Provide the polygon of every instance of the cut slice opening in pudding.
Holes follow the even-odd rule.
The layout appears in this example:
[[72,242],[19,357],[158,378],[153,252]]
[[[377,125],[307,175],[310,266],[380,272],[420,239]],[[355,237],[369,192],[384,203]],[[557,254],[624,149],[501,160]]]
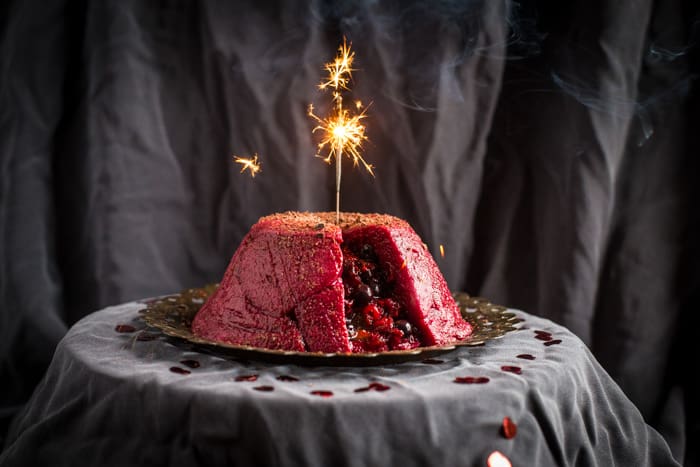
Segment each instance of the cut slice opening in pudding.
[[342,243],[343,261],[344,309],[348,335],[353,352],[375,352],[391,350],[406,350],[421,346],[422,341],[419,329],[411,323],[402,300],[395,292],[395,273],[391,265],[380,261],[372,245],[365,242]]

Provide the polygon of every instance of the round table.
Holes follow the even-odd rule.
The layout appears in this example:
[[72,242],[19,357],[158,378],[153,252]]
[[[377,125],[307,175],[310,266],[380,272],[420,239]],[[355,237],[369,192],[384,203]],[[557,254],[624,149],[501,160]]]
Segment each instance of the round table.
[[227,359],[194,351],[148,329],[138,316],[144,303],[132,302],[95,312],[74,325],[58,347],[50,368],[22,413],[14,420],[0,462],[2,466],[82,465],[119,466],[219,466],[465,466],[508,465],[487,460],[497,450],[515,466],[545,466],[676,465],[667,446],[574,334],[550,321],[511,309],[523,320],[518,330],[478,347],[462,347],[428,360],[378,367],[309,367]]

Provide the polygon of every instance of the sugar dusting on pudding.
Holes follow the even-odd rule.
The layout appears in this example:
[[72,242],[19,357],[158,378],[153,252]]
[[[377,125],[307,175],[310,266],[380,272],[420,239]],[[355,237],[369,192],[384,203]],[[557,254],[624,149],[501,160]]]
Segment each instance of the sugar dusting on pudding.
[[465,339],[471,334],[471,326],[463,319],[442,275],[420,238],[405,221],[389,215],[342,213],[339,224],[335,223],[335,213],[286,212],[263,217],[252,227],[233,256],[218,289],[203,306],[194,319],[192,329],[195,335],[218,342],[274,349],[319,352],[371,352],[408,349],[420,346],[441,345]]

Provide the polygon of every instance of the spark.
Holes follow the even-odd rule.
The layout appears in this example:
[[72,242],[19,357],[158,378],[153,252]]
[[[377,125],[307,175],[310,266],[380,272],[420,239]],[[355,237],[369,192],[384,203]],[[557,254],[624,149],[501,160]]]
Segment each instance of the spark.
[[348,46],[345,38],[343,38],[343,43],[338,49],[338,53],[334,61],[325,64],[324,68],[328,73],[328,80],[319,84],[319,89],[323,90],[331,86],[334,90],[342,89],[348,89],[347,85],[350,81],[352,77],[352,71],[356,71],[352,67],[355,53],[350,51],[350,46]]
[[439,248],[440,254],[443,259],[445,256],[444,246],[441,244],[440,243]]
[[234,162],[243,165],[239,173],[243,173],[245,170],[249,170],[252,178],[254,178],[257,173],[261,171],[261,167],[258,161],[258,157],[257,153],[251,158],[245,158],[234,156]]

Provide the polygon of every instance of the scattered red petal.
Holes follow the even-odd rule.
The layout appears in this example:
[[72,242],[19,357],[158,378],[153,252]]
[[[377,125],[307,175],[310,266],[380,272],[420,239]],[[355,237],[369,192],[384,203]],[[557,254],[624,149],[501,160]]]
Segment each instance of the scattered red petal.
[[504,417],[501,428],[501,434],[507,439],[511,439],[515,437],[517,433],[517,425],[508,417]]
[[488,467],[512,467],[512,465],[507,457],[498,451],[494,451],[488,456],[487,463]]
[[467,377],[456,377],[453,382],[460,384],[472,384],[476,381],[474,377],[469,376]]
[[358,388],[353,391],[357,393],[371,391],[369,390],[374,390],[380,392],[386,391],[390,389],[391,389],[390,386],[385,385],[381,383],[374,382],[369,384],[369,386]]
[[478,377],[469,376],[465,377],[457,377],[452,381],[459,384],[484,384],[489,382],[491,380],[487,377]]
[[515,357],[528,360],[535,360],[535,356],[534,356],[530,354],[520,354]]
[[552,335],[538,334],[534,336],[536,339],[544,341],[549,341],[552,339]]
[[183,375],[188,375],[191,373],[190,371],[183,368],[177,367],[171,367],[170,370],[171,372]]
[[382,384],[383,383],[374,382],[370,383],[369,387],[374,390],[377,391],[381,392],[386,391],[390,389],[390,386]]
[[136,331],[136,328],[133,326],[125,324],[119,324],[115,327],[115,331],[119,333],[132,333]]
[[265,392],[270,392],[274,390],[274,387],[272,386],[255,386],[257,387],[253,387],[253,389],[258,391]]
[[255,374],[250,374],[252,375],[240,375],[235,378],[236,383],[237,382],[253,382],[257,380],[259,375]]
[[333,396],[333,392],[332,391],[322,390],[314,390],[316,391],[311,391],[311,394],[314,395],[326,398],[328,397],[332,397]]
[[557,339],[555,340],[551,340],[547,342],[544,343],[545,346],[549,346],[559,344],[563,341],[561,339]]
[[511,372],[516,374],[520,374],[522,373],[522,369],[520,367],[516,366],[503,366],[501,367],[502,371]]

